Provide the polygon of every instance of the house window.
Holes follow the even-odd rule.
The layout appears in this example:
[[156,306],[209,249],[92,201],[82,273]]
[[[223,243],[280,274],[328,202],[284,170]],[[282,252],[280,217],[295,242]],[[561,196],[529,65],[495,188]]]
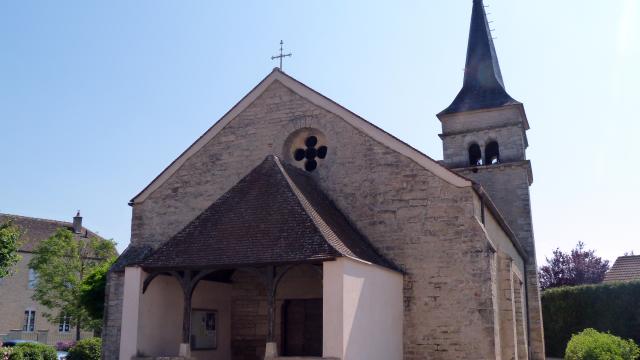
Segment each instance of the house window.
[[30,289],[34,289],[36,286],[38,279],[38,277],[36,271],[33,269],[29,269],[28,278],[28,288]]
[[23,331],[27,332],[31,332],[35,331],[35,318],[36,312],[33,310],[25,310],[25,315],[24,320]]
[[62,314],[61,318],[60,316],[59,328],[59,332],[66,333],[70,332],[70,316],[66,315],[67,314]]

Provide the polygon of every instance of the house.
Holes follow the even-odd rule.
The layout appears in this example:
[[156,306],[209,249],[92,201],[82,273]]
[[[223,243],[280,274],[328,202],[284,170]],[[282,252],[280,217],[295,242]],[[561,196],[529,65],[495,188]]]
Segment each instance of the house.
[[[0,339],[14,339],[35,340],[53,345],[60,341],[75,340],[75,328],[71,326],[68,317],[64,317],[53,323],[49,322],[42,314],[45,309],[32,298],[35,286],[38,280],[37,274],[28,265],[38,244],[50,237],[60,228],[68,229],[73,232],[76,238],[87,238],[96,237],[101,238],[97,234],[82,226],[82,217],[78,211],[72,222],[45,219],[7,214],[0,214],[0,225],[9,221],[20,229],[21,233],[19,254],[21,259],[16,266],[14,274],[0,280]],[[81,337],[91,337],[94,333],[82,331]]]
[[640,281],[640,255],[633,255],[629,256],[624,256],[618,257],[611,268],[605,275],[603,282],[605,283],[625,281]]
[[131,243],[109,272],[103,340],[103,359],[156,359],[165,357],[228,360],[289,359],[391,360],[446,359],[545,359],[529,187],[533,181],[531,165],[526,157],[528,121],[523,106],[506,92],[482,0],[474,0],[463,88],[450,106],[437,115],[442,124],[443,160],[438,162],[276,68],[129,202],[133,211]]

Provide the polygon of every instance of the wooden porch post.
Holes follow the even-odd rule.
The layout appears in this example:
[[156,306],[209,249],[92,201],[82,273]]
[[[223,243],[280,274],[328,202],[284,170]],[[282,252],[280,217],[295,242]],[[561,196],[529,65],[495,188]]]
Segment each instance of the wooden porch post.
[[276,267],[272,266],[267,267],[266,278],[267,297],[268,317],[268,323],[267,342],[275,342],[275,295],[276,291],[275,276],[275,268]]
[[191,326],[191,312],[192,296],[194,284],[192,280],[192,272],[186,269],[181,277],[178,273],[174,273],[174,276],[177,276],[180,282],[183,292],[184,303],[183,306],[183,315],[182,338],[179,351],[179,356],[183,357],[190,358],[191,354],[190,336]]
[[182,334],[182,343],[187,344],[191,343],[190,342],[191,318],[191,309],[192,297],[190,292],[185,292],[184,295],[183,319]]
[[265,351],[265,359],[271,359],[277,357],[278,353],[277,348],[277,344],[275,338],[275,298],[277,285],[276,274],[276,270],[275,266],[269,266],[266,268],[265,283],[267,294],[268,321],[267,328],[267,341]]

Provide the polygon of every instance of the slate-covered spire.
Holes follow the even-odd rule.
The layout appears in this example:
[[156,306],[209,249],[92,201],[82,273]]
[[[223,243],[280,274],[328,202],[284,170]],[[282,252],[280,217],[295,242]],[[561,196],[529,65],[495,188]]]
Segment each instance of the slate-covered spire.
[[468,45],[463,87],[451,105],[440,114],[445,114],[497,107],[519,103],[509,96],[505,89],[498,60],[484,6],[483,0],[473,0],[473,7]]

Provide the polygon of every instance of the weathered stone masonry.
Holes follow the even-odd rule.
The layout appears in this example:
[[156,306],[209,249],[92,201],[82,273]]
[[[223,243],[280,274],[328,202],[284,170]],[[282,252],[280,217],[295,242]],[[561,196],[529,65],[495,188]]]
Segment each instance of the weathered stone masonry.
[[[378,250],[405,270],[404,359],[411,360],[430,358],[445,359],[474,359],[495,357],[494,333],[495,329],[492,297],[491,254],[486,235],[473,212],[473,189],[456,187],[444,181],[413,161],[370,138],[335,115],[313,104],[276,81],[246,109],[144,201],[133,207],[132,244],[148,244],[156,247],[177,232],[269,154],[281,155],[285,159],[291,155],[282,153],[287,136],[294,130],[305,127],[316,128],[326,135],[329,148],[327,158],[313,174],[322,188]],[[109,303],[109,313],[117,313],[121,304],[114,300]],[[107,323],[109,334],[116,334],[115,324]],[[111,342],[104,349],[116,349]],[[106,359],[115,358],[106,353]],[[111,287],[121,286],[114,282]]]

